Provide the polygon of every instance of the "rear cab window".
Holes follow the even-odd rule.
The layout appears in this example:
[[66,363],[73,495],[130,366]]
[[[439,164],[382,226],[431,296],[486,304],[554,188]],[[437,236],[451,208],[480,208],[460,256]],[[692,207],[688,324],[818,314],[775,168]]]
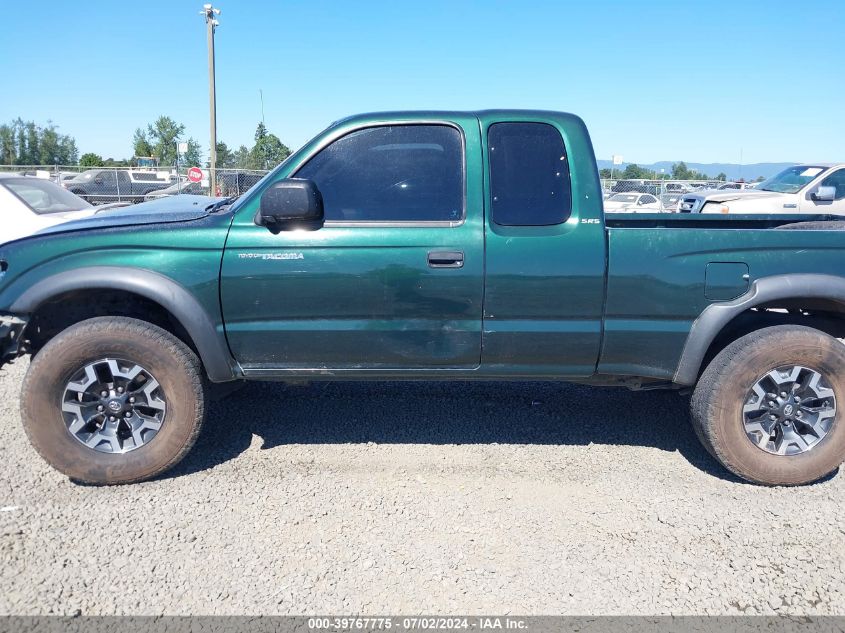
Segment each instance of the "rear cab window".
[[491,201],[491,218],[494,223],[503,226],[548,226],[561,224],[569,220],[572,210],[571,180],[566,152],[562,136],[554,126],[540,122],[499,122],[491,125],[488,130],[488,156],[490,175]]

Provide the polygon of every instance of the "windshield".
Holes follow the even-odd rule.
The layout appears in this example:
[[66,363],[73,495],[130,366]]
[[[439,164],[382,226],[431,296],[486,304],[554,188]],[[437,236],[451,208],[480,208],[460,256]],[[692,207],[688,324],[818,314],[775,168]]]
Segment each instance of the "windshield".
[[98,170],[89,170],[73,176],[67,179],[82,180],[88,180],[92,179],[95,175],[101,172]]
[[796,193],[822,173],[827,168],[819,166],[795,166],[787,169],[760,184],[756,189],[766,191],[781,193]]
[[616,194],[609,198],[609,201],[631,203],[636,202],[638,196],[633,194]]
[[92,206],[83,199],[55,184],[49,181],[33,178],[16,178],[14,179],[2,179],[2,184],[20,199],[33,211],[38,214],[62,213],[87,209]]

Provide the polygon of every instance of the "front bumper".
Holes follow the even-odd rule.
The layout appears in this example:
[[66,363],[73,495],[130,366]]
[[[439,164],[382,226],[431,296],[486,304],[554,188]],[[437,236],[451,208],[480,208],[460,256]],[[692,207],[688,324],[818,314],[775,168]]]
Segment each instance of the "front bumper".
[[0,314],[0,367],[16,358],[21,352],[21,337],[28,320],[24,317],[7,314]]

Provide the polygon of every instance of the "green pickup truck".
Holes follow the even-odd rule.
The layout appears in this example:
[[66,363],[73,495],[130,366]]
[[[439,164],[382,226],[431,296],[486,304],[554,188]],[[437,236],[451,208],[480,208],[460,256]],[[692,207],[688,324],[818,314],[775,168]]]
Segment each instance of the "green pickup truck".
[[[237,200],[186,196],[168,198],[54,227],[37,236],[0,245],[0,362],[32,354],[21,397],[21,419],[34,446],[48,462],[74,480],[106,485],[149,479],[178,462],[194,444],[204,420],[208,390],[215,383],[249,380],[555,380],[643,389],[691,390],[692,424],[704,445],[728,470],[749,481],[773,485],[807,484],[833,472],[845,458],[845,426],[838,409],[845,401],[845,293],[845,230],[829,216],[603,215],[601,190],[590,138],[580,118],[557,112],[505,111],[381,113],[348,118],[330,126]],[[625,424],[624,414],[608,411],[607,424]],[[577,424],[579,404],[574,403],[570,423]]]

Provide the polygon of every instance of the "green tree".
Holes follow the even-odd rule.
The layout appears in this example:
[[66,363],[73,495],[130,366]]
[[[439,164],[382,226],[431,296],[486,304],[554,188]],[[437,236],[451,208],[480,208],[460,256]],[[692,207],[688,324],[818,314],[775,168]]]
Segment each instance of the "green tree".
[[133,150],[135,157],[153,156],[158,159],[160,165],[169,166],[175,164],[178,140],[186,127],[167,116],[162,115],[144,128],[136,128],[133,137]]
[[241,145],[232,155],[233,167],[241,169],[245,169],[249,167],[250,157],[250,150],[245,145]]
[[225,142],[221,141],[217,143],[216,164],[218,168],[234,168],[238,166],[235,163],[235,154],[230,150]]
[[64,136],[61,145],[61,152],[64,159],[57,164],[64,164],[68,165],[76,163],[79,154],[75,139],[68,136]]
[[76,164],[78,156],[75,140],[71,136],[59,134],[55,126],[49,120],[46,126],[42,127],[31,121],[27,121],[17,118],[9,124],[0,125],[0,164],[35,165],[60,164],[68,165]]
[[624,179],[655,179],[656,175],[654,171],[639,166],[635,164],[628,164],[625,169],[620,175],[619,178]]
[[672,171],[671,173],[672,179],[679,180],[710,180],[709,176],[705,173],[690,169],[683,161],[672,164]]
[[142,128],[137,128],[134,133],[133,138],[133,153],[135,157],[149,157],[153,155],[153,148],[149,141],[146,133]]
[[26,141],[25,126],[22,120],[19,117],[13,124],[17,131],[17,152],[18,156],[17,160],[17,164],[22,165],[30,164],[30,159]]
[[41,139],[39,144],[40,158],[39,162],[43,165],[50,164],[73,164],[58,160],[60,158],[64,158],[63,154],[62,141],[55,127],[48,121],[48,125],[41,131]]
[[176,157],[178,140],[184,131],[185,126],[176,122],[168,116],[160,116],[155,122],[147,126],[147,134],[153,147],[153,155],[157,157],[160,165],[174,165]]
[[40,143],[40,131],[32,121],[28,121],[23,125],[26,131],[27,159],[27,164],[41,164],[41,156],[39,147]]
[[104,162],[103,157],[95,153],[89,152],[82,155],[79,160],[79,165],[85,167],[95,167],[104,166]]
[[183,162],[189,166],[199,166],[202,161],[200,144],[194,138],[189,138],[187,142],[188,148],[183,158]]
[[727,179],[727,177],[725,173],[724,172],[720,172],[716,177],[715,179],[719,181],[726,181]]
[[0,127],[0,164],[7,165],[15,164],[17,157],[17,152],[14,129],[10,125],[4,124]]
[[290,155],[290,149],[285,145],[281,141],[276,135],[268,132],[266,127],[262,121],[258,124],[255,135],[255,144],[250,151],[249,166],[250,169],[266,170],[272,169]]
[[672,179],[679,180],[684,180],[688,179],[688,175],[689,171],[685,163],[682,161],[672,165],[671,171],[671,175]]

